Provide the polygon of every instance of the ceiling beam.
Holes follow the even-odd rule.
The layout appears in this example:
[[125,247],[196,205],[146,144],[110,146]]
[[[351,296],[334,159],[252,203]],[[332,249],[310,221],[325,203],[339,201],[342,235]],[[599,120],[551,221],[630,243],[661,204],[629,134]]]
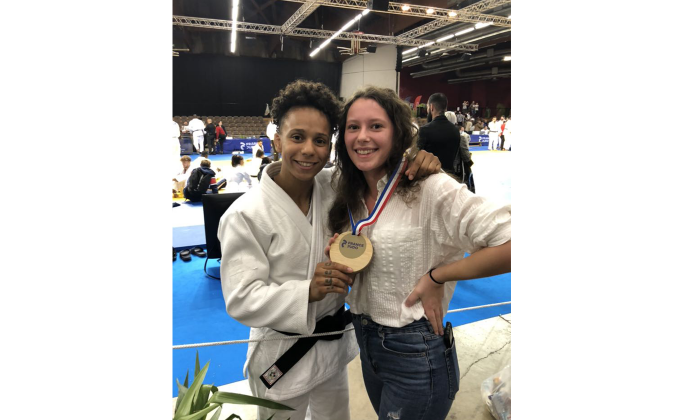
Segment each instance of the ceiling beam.
[[321,5],[319,0],[308,0],[281,26],[283,34],[288,34],[290,30],[294,29]]
[[[342,32],[335,38],[341,40],[351,40],[358,39],[363,42],[378,43],[419,47],[425,45],[425,40],[407,39],[403,39],[393,36],[365,34],[357,34],[350,32]],[[173,16],[173,24],[182,26],[206,28],[231,31],[233,21],[227,20],[223,20],[177,16]],[[281,26],[261,24],[246,22],[236,22],[236,30],[242,32],[250,32],[266,34],[275,34],[279,35],[283,34]],[[327,39],[334,35],[336,31],[302,28],[295,28],[285,35],[312,38],[322,38]],[[471,44],[443,42],[433,44],[436,47],[448,48],[463,51],[472,52],[478,50],[478,44]]]
[[250,3],[255,7],[257,11],[256,14],[258,14],[263,17],[263,19],[268,23],[266,24],[271,24],[271,23],[268,19],[263,13],[263,10],[260,5],[257,4],[256,0],[249,0],[249,4]]
[[[410,5],[410,10],[404,12],[401,8],[405,3],[390,2],[388,11],[381,11],[375,10],[375,12],[434,19],[447,21],[448,23],[463,22],[485,23],[492,22],[494,26],[511,27],[511,20],[501,16],[483,14],[470,10],[466,12],[459,10],[448,9],[418,5]],[[360,10],[367,9],[367,0],[319,0],[320,5],[341,8]],[[485,0],[476,4],[485,3],[475,9],[480,10],[489,10],[484,7],[493,8],[492,4],[502,4],[509,3],[510,0]],[[283,0],[288,2],[305,3],[307,0]],[[433,9],[432,14],[427,13],[428,9]],[[456,16],[450,16],[449,13],[456,13]]]
[[[438,29],[452,24],[453,22],[449,20],[434,20],[434,21],[418,27],[410,31],[397,35],[402,38],[415,38],[434,31]],[[511,0],[482,0],[480,2],[470,5],[458,10],[457,12],[465,14],[472,13],[477,13],[482,10],[488,10],[511,2]]]

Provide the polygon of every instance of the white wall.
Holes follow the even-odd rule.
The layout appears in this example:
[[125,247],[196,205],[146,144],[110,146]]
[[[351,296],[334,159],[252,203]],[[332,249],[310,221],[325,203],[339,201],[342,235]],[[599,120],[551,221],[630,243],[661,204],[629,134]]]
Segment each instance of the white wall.
[[346,99],[352,95],[357,89],[366,85],[373,85],[379,87],[389,88],[395,91],[397,86],[398,74],[395,70],[396,64],[396,46],[392,45],[379,45],[375,53],[357,55],[350,58],[343,62],[340,92],[340,96]]

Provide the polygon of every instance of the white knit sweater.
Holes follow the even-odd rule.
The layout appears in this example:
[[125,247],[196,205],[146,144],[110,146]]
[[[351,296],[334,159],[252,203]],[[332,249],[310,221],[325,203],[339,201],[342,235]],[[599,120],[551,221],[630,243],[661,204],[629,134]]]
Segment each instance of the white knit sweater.
[[[421,277],[431,269],[463,258],[465,252],[473,253],[481,248],[500,245],[510,240],[511,229],[510,205],[500,206],[470,192],[465,185],[457,182],[446,174],[436,174],[422,182],[418,197],[407,205],[396,193],[390,199],[376,223],[362,230],[362,234],[370,239],[374,248],[374,255],[368,268],[356,277],[355,283],[346,299],[353,313],[370,315],[375,322],[389,327],[402,327],[425,316],[421,301],[409,308],[403,304]],[[446,313],[455,288],[456,282],[447,282],[444,295],[442,312]],[[378,184],[378,190],[382,191],[387,179],[386,175]],[[363,205],[363,214],[357,220],[367,218],[367,212]]]

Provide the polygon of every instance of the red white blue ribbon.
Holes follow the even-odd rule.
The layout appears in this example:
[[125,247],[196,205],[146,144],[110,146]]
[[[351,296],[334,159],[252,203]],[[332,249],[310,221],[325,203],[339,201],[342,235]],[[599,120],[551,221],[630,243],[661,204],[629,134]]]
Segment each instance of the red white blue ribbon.
[[355,225],[352,214],[348,208],[349,215],[351,223],[353,235],[358,235],[364,227],[366,227],[375,223],[394,191],[399,182],[400,179],[403,174],[408,163],[405,156],[404,156],[401,161],[388,180],[371,213],[368,217],[360,221]]

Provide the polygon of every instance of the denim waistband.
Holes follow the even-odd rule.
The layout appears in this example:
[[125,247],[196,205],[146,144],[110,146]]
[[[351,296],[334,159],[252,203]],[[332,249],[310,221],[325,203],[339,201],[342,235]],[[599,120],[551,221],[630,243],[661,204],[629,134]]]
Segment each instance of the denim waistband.
[[380,324],[372,320],[371,316],[364,314],[354,314],[353,312],[352,317],[353,321],[358,320],[364,329],[374,329],[388,333],[422,332],[423,331],[435,334],[435,333],[430,323],[427,319],[422,319],[411,323],[402,327],[391,327]]

